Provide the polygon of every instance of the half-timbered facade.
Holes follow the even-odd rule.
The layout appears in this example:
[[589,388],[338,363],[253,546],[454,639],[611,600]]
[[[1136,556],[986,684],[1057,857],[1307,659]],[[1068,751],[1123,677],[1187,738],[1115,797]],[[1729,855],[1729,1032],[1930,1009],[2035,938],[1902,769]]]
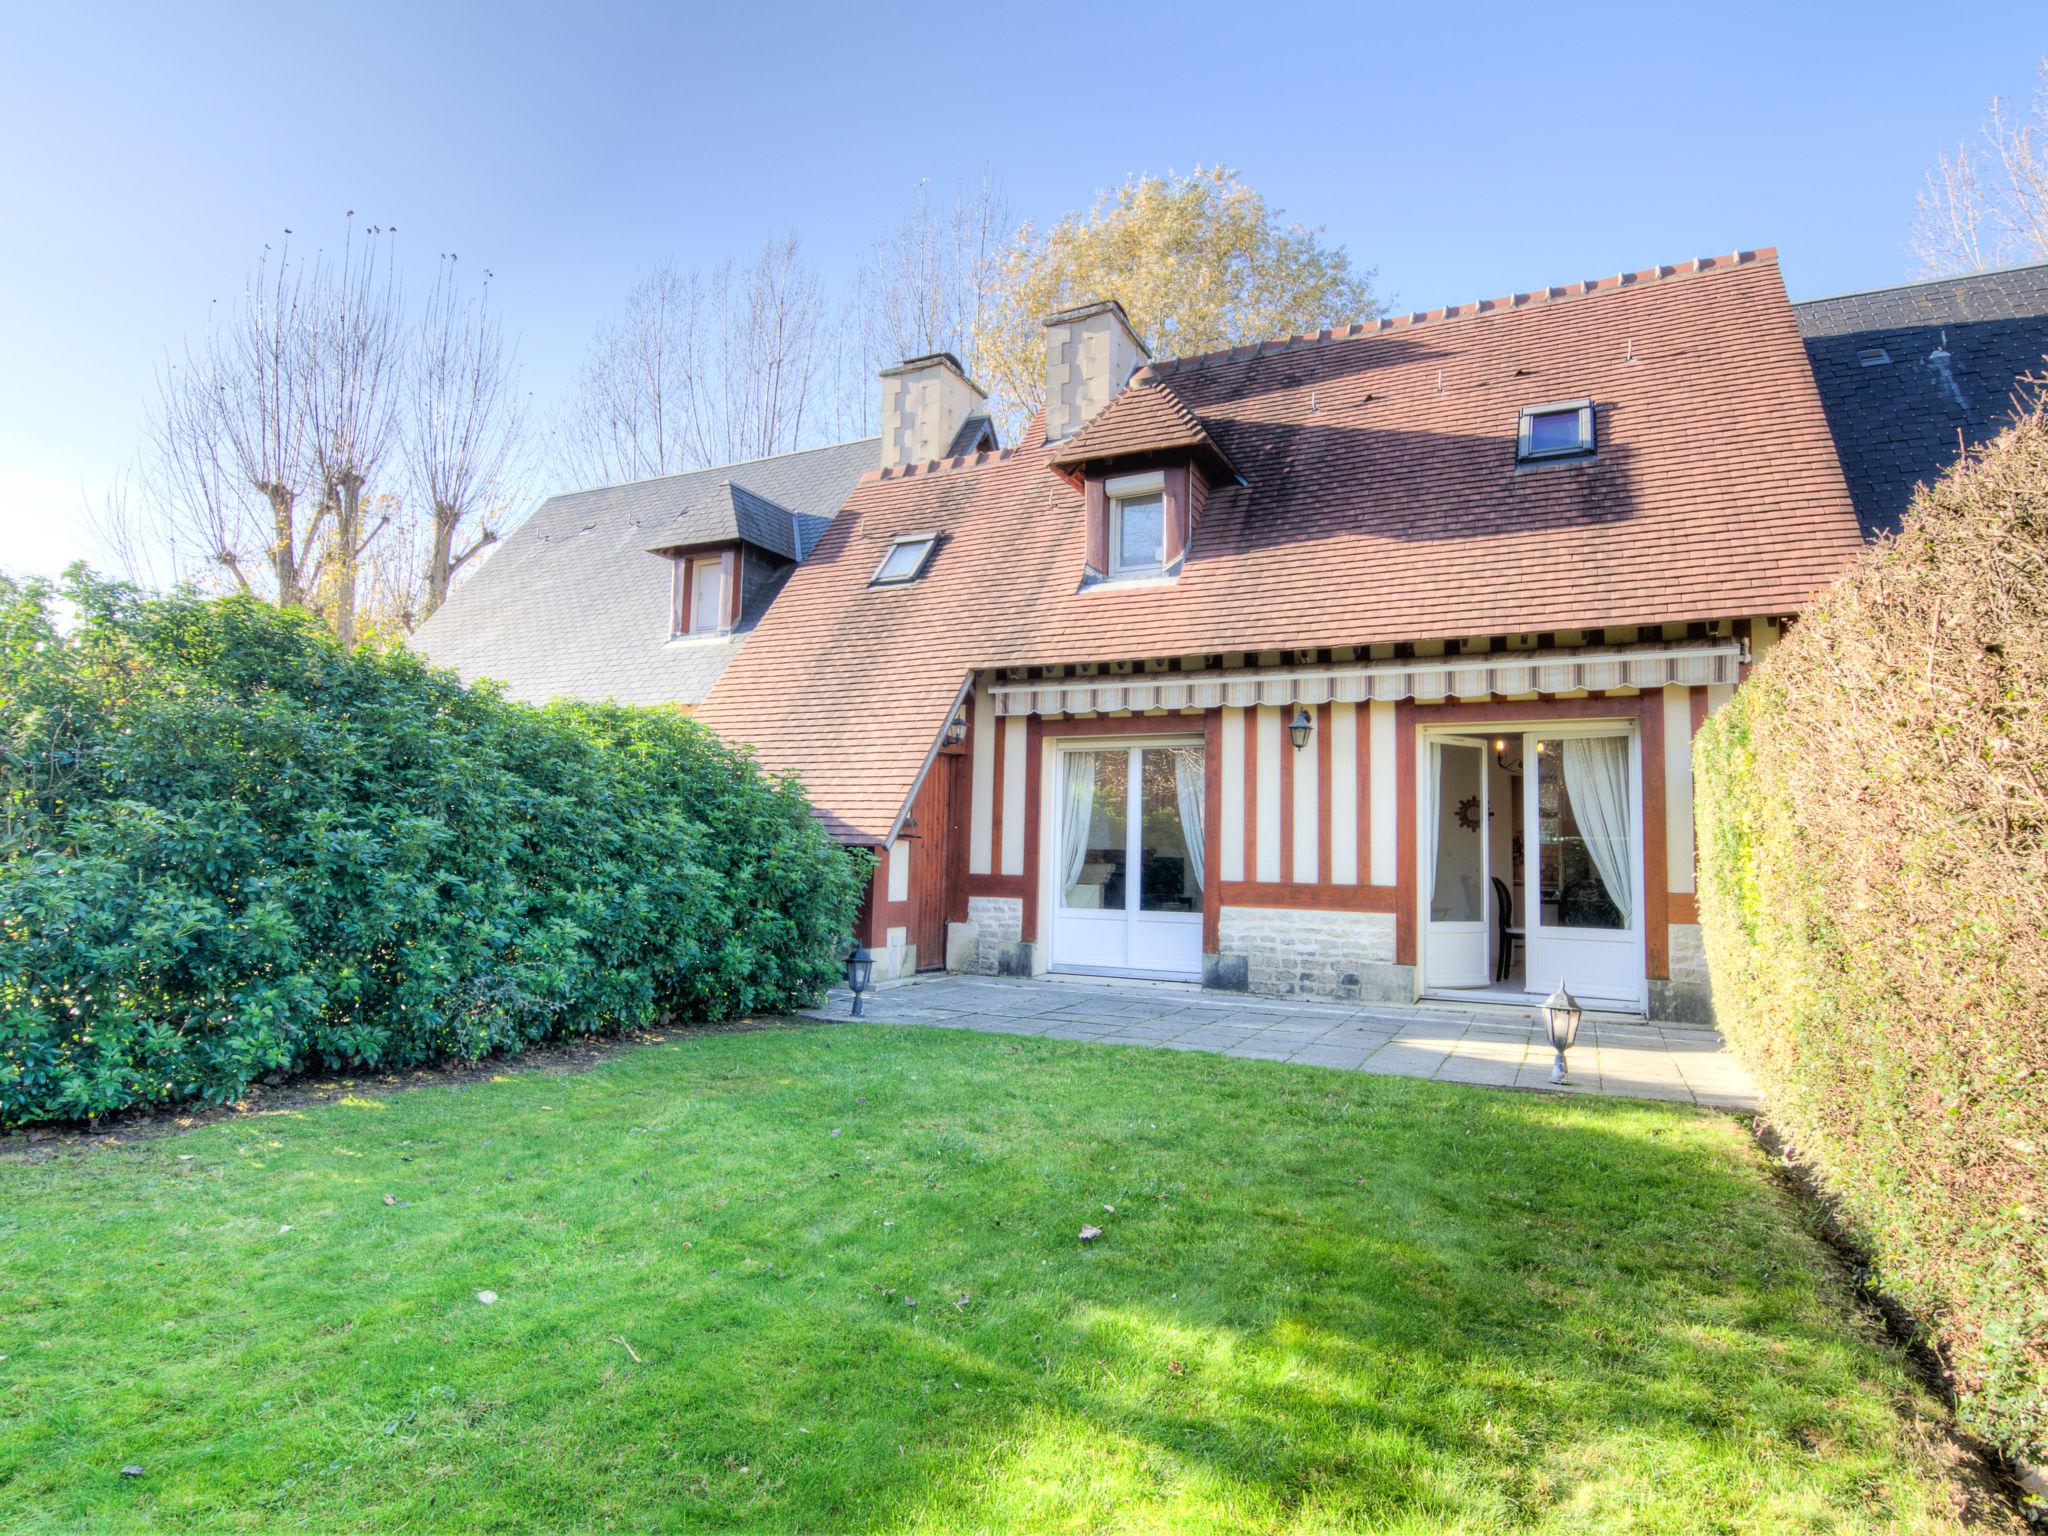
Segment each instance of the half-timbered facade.
[[[937,968],[1030,975],[1058,971],[1178,980],[1255,993],[1405,1000],[1427,995],[1520,1000],[1565,980],[1589,1002],[1664,1017],[1701,1018],[1709,1008],[1693,898],[1690,738],[1761,650],[1859,547],[1859,531],[1772,252],[1759,250],[1187,359],[1152,362],[1113,302],[1049,319],[1045,411],[1015,448],[881,468],[866,476],[707,699],[702,718],[803,779],[828,826],[880,854],[861,933],[887,973]],[[954,423],[939,419],[916,435],[946,441]]]

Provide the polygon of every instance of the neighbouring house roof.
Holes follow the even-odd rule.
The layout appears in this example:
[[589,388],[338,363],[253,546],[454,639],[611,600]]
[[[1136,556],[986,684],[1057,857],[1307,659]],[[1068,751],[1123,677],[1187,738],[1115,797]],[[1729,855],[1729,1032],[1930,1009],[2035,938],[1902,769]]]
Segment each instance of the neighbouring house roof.
[[649,550],[655,552],[712,544],[746,542],[790,561],[800,559],[799,538],[807,549],[822,532],[825,520],[800,513],[725,479],[678,506],[671,517],[650,527]]
[[991,415],[977,411],[966,416],[957,430],[943,457],[950,458],[999,448],[1000,444],[996,428]]
[[1858,515],[1867,536],[1897,530],[1917,484],[1934,479],[1957,458],[1963,444],[1982,444],[2011,421],[2015,390],[2024,376],[2042,374],[2048,351],[2048,263],[1799,302],[1794,308]]
[[1071,473],[1088,464],[1187,450],[1203,460],[1210,475],[1237,479],[1237,470],[1204,426],[1171,385],[1156,377],[1156,369],[1143,371],[1077,434],[1058,445],[1049,462],[1056,468]]
[[759,619],[751,616],[731,635],[671,641],[672,566],[649,547],[740,538],[788,558],[796,545],[795,516],[806,552],[817,542],[861,475],[879,461],[879,439],[866,439],[744,463],[555,496],[544,502],[412,637],[412,644],[437,664],[454,667],[466,680],[497,679],[515,699],[536,702],[568,697],[640,704],[697,702],[746,641]]
[[[702,719],[754,747],[767,767],[797,771],[825,822],[850,841],[888,837],[969,674],[981,667],[1084,663],[1648,624],[1795,611],[1860,548],[1861,539],[1773,252],[1760,250],[1151,366],[1133,384],[1163,380],[1246,479],[1209,494],[1177,581],[1084,589],[1083,497],[1057,474],[1039,421],[1015,449],[867,475],[702,708]],[[1597,403],[1600,451],[1591,459],[1517,467],[1519,408],[1586,397]],[[868,585],[891,536],[927,528],[942,535],[921,579],[895,588]]]

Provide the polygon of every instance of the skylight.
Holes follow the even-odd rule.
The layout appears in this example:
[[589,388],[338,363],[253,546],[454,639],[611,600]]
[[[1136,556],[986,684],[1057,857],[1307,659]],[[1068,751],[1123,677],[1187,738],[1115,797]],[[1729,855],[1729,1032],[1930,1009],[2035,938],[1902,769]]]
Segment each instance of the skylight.
[[1527,462],[1590,455],[1595,451],[1594,409],[1590,400],[1524,407],[1520,415],[1517,462]]
[[899,585],[915,580],[921,572],[935,545],[937,536],[934,532],[897,536],[871,580],[871,585]]

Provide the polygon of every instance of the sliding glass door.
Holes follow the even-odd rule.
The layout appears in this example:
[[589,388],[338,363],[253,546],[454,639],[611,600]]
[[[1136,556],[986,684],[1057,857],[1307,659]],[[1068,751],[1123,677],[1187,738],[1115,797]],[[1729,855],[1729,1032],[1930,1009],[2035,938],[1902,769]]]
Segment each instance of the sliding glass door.
[[1091,743],[1061,750],[1058,786],[1059,829],[1054,876],[1058,884],[1052,964],[1057,969],[1175,979],[1200,978],[1204,863],[1205,765],[1201,745],[1174,743],[1115,746]]

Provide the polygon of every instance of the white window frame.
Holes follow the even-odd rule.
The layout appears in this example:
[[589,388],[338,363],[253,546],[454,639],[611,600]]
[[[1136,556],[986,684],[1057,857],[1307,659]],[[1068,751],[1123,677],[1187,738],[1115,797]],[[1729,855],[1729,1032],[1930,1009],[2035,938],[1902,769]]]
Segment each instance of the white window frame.
[[[1594,402],[1584,399],[1521,407],[1518,431],[1517,463],[1526,463],[1592,456],[1597,450]],[[1578,413],[1578,444],[1567,448],[1533,449],[1531,443],[1533,420],[1538,417],[1570,413]]]
[[[1165,495],[1165,478],[1163,470],[1113,477],[1106,480],[1104,487],[1107,505],[1108,575],[1113,578],[1157,576],[1165,573],[1168,512]],[[1121,531],[1123,508],[1126,502],[1147,501],[1157,499],[1161,510],[1159,555],[1155,563],[1125,564],[1121,558]]]
[[[915,581],[929,563],[939,537],[935,530],[895,535],[871,579],[869,586],[900,586]],[[899,549],[918,544],[925,545],[922,553],[909,570],[903,574],[884,576],[884,572]]]

